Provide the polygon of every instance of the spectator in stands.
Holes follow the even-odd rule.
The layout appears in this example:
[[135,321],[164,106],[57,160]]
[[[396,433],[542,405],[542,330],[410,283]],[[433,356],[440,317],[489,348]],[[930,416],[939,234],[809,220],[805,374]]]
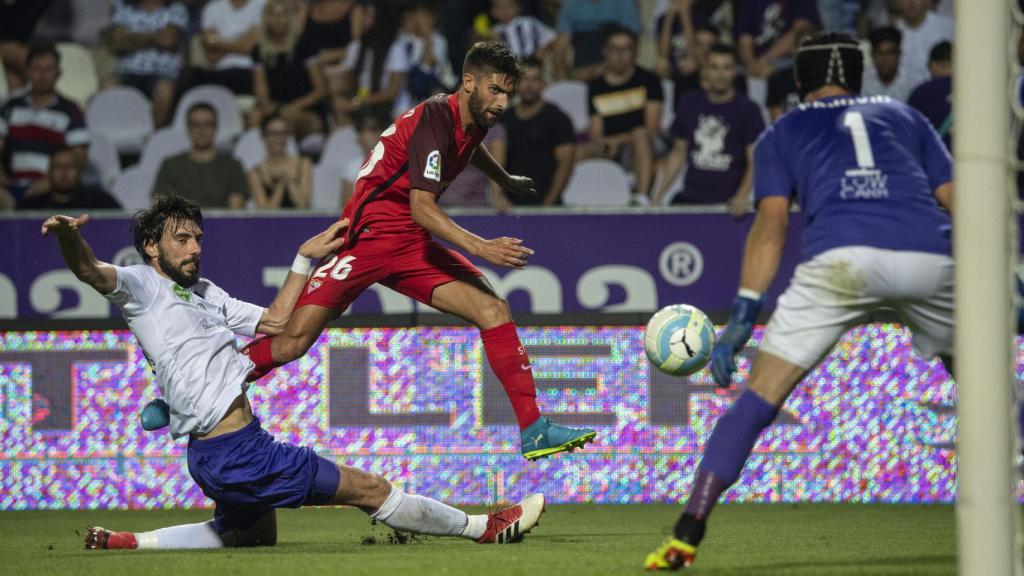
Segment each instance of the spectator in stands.
[[[675,62],[674,68],[671,72],[671,79],[673,83],[675,101],[671,103],[674,111],[681,96],[693,90],[702,90],[702,66],[706,61],[706,57],[711,47],[719,42],[720,34],[717,28],[707,24],[703,24],[696,27],[694,34],[694,40],[686,51],[686,56]],[[738,69],[735,77],[734,86],[737,91],[745,94],[747,90],[747,78]]]
[[653,139],[658,136],[663,94],[660,80],[655,74],[636,65],[637,37],[630,28],[610,24],[606,29],[603,70],[600,76],[588,83],[588,98],[590,114],[590,143],[582,152],[583,157],[603,157],[618,161],[628,168],[631,164],[636,176],[636,189],[632,199],[634,203],[646,203],[652,179],[654,158]]
[[559,13],[557,29],[558,36],[553,47],[553,63],[555,80],[568,78],[567,68],[569,47],[573,48],[573,78],[585,81],[593,80],[602,73],[602,49],[604,45],[603,30],[606,25],[616,24],[629,30],[635,39],[641,28],[636,3],[628,0],[565,0]]
[[795,37],[820,28],[820,18],[815,0],[749,0],[737,4],[738,14],[736,24],[738,40],[737,45],[741,61],[749,77],[767,79],[775,69],[791,65],[791,56],[797,47]]
[[267,154],[264,161],[248,172],[250,194],[257,208],[266,209],[309,208],[311,195],[312,167],[308,158],[287,153],[287,144],[293,133],[287,120],[279,115],[271,115],[264,119],[261,125],[261,131]]
[[760,108],[744,95],[736,91],[733,84],[737,65],[736,54],[731,47],[719,44],[712,48],[702,69],[704,90],[691,92],[681,98],[677,115],[671,128],[674,144],[666,162],[666,169],[653,202],[658,205],[684,165],[688,166],[682,191],[677,193],[672,200],[673,204],[727,203],[729,212],[738,219],[748,212],[752,187],[753,145],[765,127]]
[[380,139],[380,135],[390,122],[384,116],[372,114],[362,114],[357,116],[354,124],[357,131],[357,139],[363,153],[360,157],[354,156],[343,160],[342,175],[341,201],[340,206],[344,205],[352,195],[358,175],[367,158]]
[[[507,212],[511,205],[500,186],[493,182],[480,170],[472,165],[468,165],[448,186],[438,200],[439,205],[449,207],[493,207],[496,212],[501,213]],[[482,143],[499,164],[505,165],[507,157],[507,139],[505,127],[500,124],[495,124],[487,133]]]
[[26,62],[31,38],[38,22],[49,7],[51,0],[2,0],[0,4],[0,59],[6,78],[8,89],[13,92],[21,88],[25,82]]
[[217,112],[211,105],[201,102],[192,105],[187,111],[186,118],[188,132],[191,142],[191,149],[185,153],[165,159],[160,166],[152,194],[173,193],[191,199],[202,207],[217,208],[243,208],[248,196],[249,188],[243,167],[234,157],[218,151],[214,146],[217,123]]
[[952,150],[952,130],[953,126],[952,105],[952,46],[950,42],[943,41],[937,44],[932,48],[929,58],[929,71],[931,79],[918,86],[912,93],[909,99],[908,104],[922,112],[936,129],[942,138],[948,149]]
[[951,17],[934,13],[932,0],[899,0],[900,18],[896,25],[902,35],[902,54],[901,73],[909,78],[927,79],[928,75],[928,61],[931,48],[940,42],[953,40],[954,23]]
[[349,125],[351,116],[357,114],[378,114],[391,117],[397,100],[404,90],[409,70],[409,58],[401,50],[401,46],[395,41],[401,20],[393,7],[379,6],[367,11],[366,23],[369,27],[363,39],[352,42],[348,48],[343,66],[347,74],[341,88],[332,91],[332,110],[336,126]]
[[409,71],[405,88],[400,93],[392,110],[392,116],[397,116],[432,95],[453,90],[456,80],[449,61],[447,39],[436,31],[437,17],[432,3],[422,0],[407,9],[402,15],[402,28],[395,42],[395,52],[406,57],[401,65]]
[[280,114],[294,127],[300,138],[323,130],[322,105],[325,91],[323,77],[318,69],[317,56],[313,54],[306,58],[297,45],[300,26],[293,16],[291,0],[268,0],[263,11],[262,34],[253,52],[253,84],[256,106],[250,116],[250,125],[260,125],[263,119],[274,114]]
[[211,0],[203,9],[201,18],[202,44],[209,67],[193,71],[193,84],[218,84],[226,87],[236,93],[252,94],[252,52],[259,38],[259,29],[265,0]]
[[871,45],[871,63],[865,68],[861,93],[868,96],[881,95],[886,95],[903,102],[907,101],[914,88],[922,82],[924,78],[908,76],[908,71],[900,65],[901,57],[901,32],[894,27],[884,27],[873,30],[869,36]]
[[24,196],[45,192],[48,184],[47,177],[50,155],[57,148],[66,146],[73,148],[80,166],[85,166],[89,137],[82,110],[74,103],[56,91],[56,84],[61,74],[59,54],[53,44],[36,44],[29,49],[26,62],[26,77],[29,85],[13,94],[0,110],[0,155],[4,160],[0,172],[0,188],[16,201]]
[[[777,70],[768,78],[766,103],[772,123],[783,114],[801,103],[801,96],[796,83],[794,67],[791,65]],[[798,47],[806,36],[811,34],[811,29],[801,28],[795,35],[794,40]]]
[[507,170],[511,173],[527,176],[533,179],[537,195],[512,194],[505,196],[513,203],[519,205],[560,205],[562,193],[570,178],[574,164],[575,148],[575,135],[571,119],[557,106],[542,100],[544,85],[542,65],[538,59],[526,59],[523,64],[519,87],[519,104],[502,115],[501,121],[507,130],[508,149]]
[[121,205],[111,196],[99,188],[83,186],[81,182],[81,167],[77,152],[73,148],[61,147],[54,150],[50,156],[48,175],[49,186],[46,192],[22,199],[16,207],[20,210],[53,210],[120,209]]
[[532,58],[543,60],[557,36],[554,30],[535,17],[521,14],[520,0],[492,0],[490,14],[495,23],[491,31],[496,39],[506,44],[515,55],[521,59]]
[[[295,49],[298,58],[308,65],[316,65],[311,71],[316,74],[315,79],[329,93],[342,89],[345,76],[345,70],[343,64],[351,42],[361,36],[365,19],[365,8],[353,0],[315,0],[310,4],[304,26],[300,24],[301,36]],[[301,126],[297,125],[300,133],[304,132]]]
[[107,37],[108,49],[118,57],[116,67],[118,83],[137,88],[151,98],[154,123],[158,127],[167,123],[171,115],[175,94],[175,85],[181,68],[181,54],[180,47],[182,36],[188,25],[188,13],[181,3],[170,4],[165,0],[119,0],[115,2],[111,29]]

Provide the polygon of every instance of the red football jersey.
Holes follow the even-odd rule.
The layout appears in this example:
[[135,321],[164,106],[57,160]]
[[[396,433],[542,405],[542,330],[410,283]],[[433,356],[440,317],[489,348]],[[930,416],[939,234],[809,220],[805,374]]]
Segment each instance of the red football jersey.
[[462,128],[457,94],[435,96],[426,100],[404,114],[385,130],[359,172],[353,195],[344,208],[343,216],[350,219],[349,244],[365,229],[372,229],[375,234],[424,233],[423,229],[411,219],[410,190],[416,188],[440,195],[451,181],[467,166],[476,147],[486,137],[486,130],[475,125],[467,135]]

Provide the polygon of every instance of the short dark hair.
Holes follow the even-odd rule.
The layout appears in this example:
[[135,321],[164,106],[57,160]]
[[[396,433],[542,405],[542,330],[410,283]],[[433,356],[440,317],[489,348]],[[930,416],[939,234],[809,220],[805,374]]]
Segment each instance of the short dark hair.
[[215,107],[209,103],[204,101],[200,101],[190,105],[186,112],[186,116],[185,117],[186,121],[190,118],[193,112],[199,110],[205,110],[210,112],[214,117],[215,122],[219,122],[217,111]]
[[720,54],[729,55],[736,59],[737,59],[737,54],[735,49],[731,46],[720,42],[716,42],[710,47],[708,51],[708,55],[715,54]]
[[902,34],[899,29],[891,26],[885,26],[871,30],[868,36],[870,44],[873,50],[878,49],[881,44],[885,42],[893,42],[897,47],[901,46],[902,40]]
[[359,131],[370,128],[379,128],[381,131],[390,124],[390,120],[379,112],[368,111],[363,113],[356,115],[353,121],[355,129]]
[[[274,113],[269,114],[262,119],[260,123],[260,133],[262,134],[266,132],[267,128],[271,122],[278,120],[283,121],[291,130],[291,123],[283,116],[276,112],[272,112]],[[216,117],[216,112],[214,112],[214,113]],[[188,111],[191,112],[191,109]]]
[[477,76],[493,74],[497,74],[510,78],[514,83],[518,83],[521,73],[517,59],[507,46],[498,42],[477,42],[470,48],[465,57],[463,67],[463,73],[468,73]]
[[933,46],[929,54],[929,63],[934,62],[938,62],[947,63],[951,62],[952,56],[952,44],[948,41],[942,41]]
[[[52,158],[63,153],[76,153],[76,148],[66,145],[60,145],[50,150],[49,157]],[[76,161],[77,159],[77,153],[76,155]]]
[[612,37],[618,35],[628,35],[635,45],[638,41],[638,36],[633,30],[618,23],[609,23],[602,27],[603,45],[606,46]]
[[714,26],[709,23],[701,23],[694,26],[694,32],[707,32],[711,34],[716,38],[720,38],[721,34],[720,30]]
[[59,51],[57,49],[55,44],[51,42],[37,42],[30,45],[30,46],[25,59],[25,66],[29,65],[35,58],[48,55],[53,57],[59,66],[61,60]]
[[849,34],[836,32],[816,33],[804,39],[797,51],[795,66],[795,74],[802,97],[826,85],[837,86],[857,95],[860,91],[863,78],[864,58],[858,42]]
[[198,205],[191,200],[172,193],[164,193],[156,196],[149,209],[137,211],[134,215],[131,229],[136,250],[146,263],[151,261],[145,250],[146,245],[160,242],[163,232],[167,224],[177,227],[186,222],[194,222],[201,230],[203,219],[202,212]]

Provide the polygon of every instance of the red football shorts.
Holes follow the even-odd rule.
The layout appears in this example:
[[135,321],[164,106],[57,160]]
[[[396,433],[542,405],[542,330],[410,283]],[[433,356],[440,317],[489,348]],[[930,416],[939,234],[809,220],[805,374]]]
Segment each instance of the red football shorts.
[[358,295],[375,283],[379,283],[413,299],[429,305],[435,287],[457,280],[482,276],[481,272],[462,255],[447,248],[425,235],[396,235],[376,236],[364,233],[353,248],[343,248],[335,255],[322,261],[307,282],[306,286],[295,307],[313,304],[344,311]]

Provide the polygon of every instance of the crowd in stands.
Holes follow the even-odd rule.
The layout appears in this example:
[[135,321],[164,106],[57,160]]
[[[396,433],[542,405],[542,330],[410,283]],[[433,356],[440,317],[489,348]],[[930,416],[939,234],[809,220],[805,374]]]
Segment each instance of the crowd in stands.
[[723,205],[738,218],[750,211],[752,148],[765,126],[801,102],[791,66],[801,39],[819,30],[840,30],[861,38],[866,57],[864,95],[887,95],[920,109],[950,143],[953,19],[949,0],[0,0],[0,209],[142,208],[156,192],[172,190],[212,209],[338,209],[351,194],[361,166],[392,119],[426,97],[458,89],[462,55],[475,40],[504,41],[524,63],[516,102],[482,143],[511,173],[533,177],[539,194],[527,197],[508,194],[471,167],[453,181],[439,200],[445,206],[489,207],[500,214],[521,205]]

